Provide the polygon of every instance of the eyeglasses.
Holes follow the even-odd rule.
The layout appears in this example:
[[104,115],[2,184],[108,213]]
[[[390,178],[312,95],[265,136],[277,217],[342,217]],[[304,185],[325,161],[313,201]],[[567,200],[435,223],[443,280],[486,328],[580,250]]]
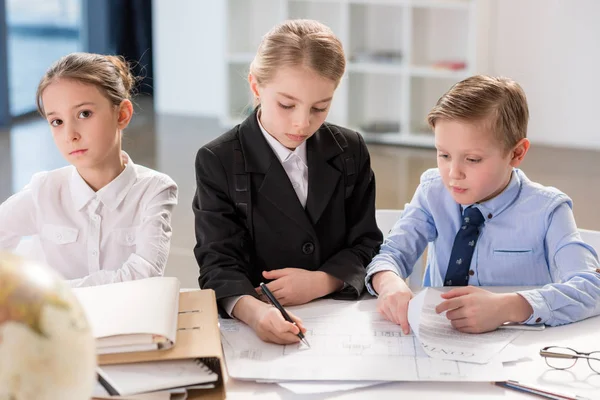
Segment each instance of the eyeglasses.
[[589,353],[579,352],[570,348],[565,347],[549,346],[540,350],[540,356],[544,357],[547,365],[555,369],[563,370],[568,369],[574,366],[579,358],[586,359],[589,366],[595,373],[600,374],[600,351],[591,352]]

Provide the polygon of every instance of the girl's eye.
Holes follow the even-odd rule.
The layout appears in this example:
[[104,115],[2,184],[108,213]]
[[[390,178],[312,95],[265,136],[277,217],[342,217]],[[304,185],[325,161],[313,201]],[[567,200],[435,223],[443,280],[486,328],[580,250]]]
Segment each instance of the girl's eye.
[[91,111],[86,110],[79,112],[79,118],[89,118],[91,115],[92,114]]
[[59,119],[55,119],[55,120],[50,121],[50,125],[54,127],[58,127],[58,126],[62,125],[63,121]]
[[480,159],[476,159],[468,158],[467,161],[471,163],[478,163],[482,160]]
[[281,108],[288,110],[294,108],[294,105],[285,105],[281,103],[278,103]]
[[321,112],[325,112],[327,109],[327,107],[323,108],[319,108],[313,107],[313,109],[314,111],[319,113]]
[[448,157],[448,155],[446,154],[438,154],[438,157],[443,159],[447,159]]

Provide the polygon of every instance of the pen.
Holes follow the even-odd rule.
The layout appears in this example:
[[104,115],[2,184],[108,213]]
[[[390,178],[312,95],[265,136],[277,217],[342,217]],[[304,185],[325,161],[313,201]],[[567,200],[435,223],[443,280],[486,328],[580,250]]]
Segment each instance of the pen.
[[[285,320],[295,325],[295,323],[286,311],[264,283],[260,283],[261,289],[275,308],[279,310],[283,316]],[[301,339],[301,341],[309,347],[311,347],[301,330],[300,331],[297,336]]]
[[557,400],[587,400],[587,398],[575,395],[569,395],[556,392],[532,386],[528,384],[523,384],[513,380],[509,380],[505,382],[495,382],[496,385],[505,388],[523,392],[538,396],[543,398]]

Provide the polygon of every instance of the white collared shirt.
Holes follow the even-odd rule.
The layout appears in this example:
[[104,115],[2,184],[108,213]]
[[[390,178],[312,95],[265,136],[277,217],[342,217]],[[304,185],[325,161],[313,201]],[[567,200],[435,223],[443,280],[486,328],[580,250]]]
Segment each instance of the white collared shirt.
[[35,236],[39,241],[45,262],[63,276],[72,287],[97,285],[163,275],[169,252],[171,235],[171,213],[177,202],[177,187],[174,181],[166,175],[133,163],[124,151],[125,169],[112,182],[96,192],[87,185],[74,166],[69,166],[52,171],[35,174],[27,186],[0,205],[0,249],[15,249],[23,236]]
[[303,207],[305,208],[308,194],[308,172],[306,146],[306,141],[292,151],[284,146],[267,132],[261,123],[258,114],[257,117],[258,123],[263,134],[268,143],[280,161],[286,173],[290,180],[299,200]]

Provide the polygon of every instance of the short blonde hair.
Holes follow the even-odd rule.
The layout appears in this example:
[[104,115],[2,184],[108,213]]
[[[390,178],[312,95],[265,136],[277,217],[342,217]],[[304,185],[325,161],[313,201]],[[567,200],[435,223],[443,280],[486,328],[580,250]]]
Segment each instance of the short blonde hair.
[[470,122],[478,122],[485,121],[491,123],[492,132],[503,145],[506,151],[510,151],[520,140],[527,137],[527,129],[529,114],[526,96],[521,86],[512,79],[503,77],[493,77],[482,75],[475,75],[455,84],[440,98],[427,117],[428,124],[433,130],[438,119],[458,120]]
[[131,73],[129,65],[122,57],[89,53],[71,53],[56,61],[47,71],[38,85],[36,96],[37,107],[40,114],[45,116],[42,98],[44,90],[52,83],[60,79],[68,79],[97,87],[114,106],[119,106],[123,100],[131,98],[131,93],[136,82],[136,78]]
[[329,27],[317,21],[304,19],[297,19],[285,21],[271,29],[262,39],[255,57],[250,66],[250,72],[259,84],[265,84],[272,80],[277,70],[282,67],[289,67],[304,66],[333,81],[338,85],[345,72],[345,56],[342,44]]

